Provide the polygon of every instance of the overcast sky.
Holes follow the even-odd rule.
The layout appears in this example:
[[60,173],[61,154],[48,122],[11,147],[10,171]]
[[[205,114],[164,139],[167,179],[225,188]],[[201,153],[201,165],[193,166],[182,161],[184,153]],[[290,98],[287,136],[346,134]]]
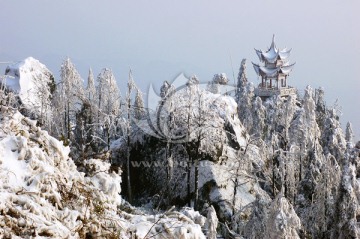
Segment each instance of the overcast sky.
[[[164,80],[172,81],[181,71],[188,75],[196,74],[202,82],[210,80],[214,74],[224,72],[232,79],[234,69],[236,76],[242,58],[248,58],[248,77],[256,86],[259,82],[251,65],[251,61],[259,62],[253,48],[266,50],[271,42],[272,34],[276,34],[276,42],[279,47],[293,48],[291,59],[296,65],[288,83],[302,91],[307,84],[315,88],[321,86],[325,89],[327,105],[332,105],[337,98],[342,108],[341,122],[344,126],[348,120],[353,123],[356,138],[360,140],[360,78],[358,70],[360,65],[360,1],[354,0],[342,1],[338,0],[298,1],[279,0],[231,1],[200,0],[196,1],[144,0],[123,1],[115,0],[98,1],[80,0],[34,0],[30,1],[16,0],[0,0],[2,10],[0,16],[1,27],[0,48],[0,61],[18,61],[32,55],[46,65],[58,77],[61,63],[67,56],[71,58],[83,78],[87,78],[88,70],[91,66],[96,76],[104,66],[112,69],[123,93],[130,66],[136,81],[145,92],[151,82],[158,88]],[[7,65],[0,64],[2,72]]]

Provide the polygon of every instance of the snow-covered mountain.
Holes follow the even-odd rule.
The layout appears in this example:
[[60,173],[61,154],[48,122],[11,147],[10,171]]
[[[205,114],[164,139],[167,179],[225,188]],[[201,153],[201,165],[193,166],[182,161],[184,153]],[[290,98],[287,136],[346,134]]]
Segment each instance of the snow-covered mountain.
[[[194,76],[189,79],[177,88],[165,81],[152,112],[145,114],[144,101],[130,71],[127,91],[123,99],[110,69],[105,69],[95,79],[90,69],[87,85],[84,89],[82,78],[69,58],[61,65],[61,78],[57,84],[53,84],[53,78],[47,68],[32,57],[7,68],[0,90],[0,237],[29,238],[203,238],[216,238],[216,234],[232,238],[360,238],[360,141],[354,145],[351,124],[347,124],[345,136],[340,125],[338,107],[325,105],[323,90],[306,87],[304,95],[257,97],[252,83],[248,81],[245,72],[245,61],[241,64],[237,87],[226,86],[226,78],[203,84]],[[227,87],[225,96],[220,94],[222,87]],[[229,92],[229,88],[235,88],[235,97]]]

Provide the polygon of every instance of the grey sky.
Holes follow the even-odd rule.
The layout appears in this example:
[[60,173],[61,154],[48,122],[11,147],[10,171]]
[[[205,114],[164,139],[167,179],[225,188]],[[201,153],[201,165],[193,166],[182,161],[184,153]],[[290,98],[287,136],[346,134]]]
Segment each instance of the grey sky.
[[[297,62],[294,70],[289,79],[289,83],[302,91],[307,84],[315,87],[324,86],[328,106],[332,105],[338,97],[343,113],[341,120],[343,126],[348,121],[352,121],[357,139],[360,139],[360,108],[357,104],[359,102],[360,79],[358,71],[360,60],[360,16],[357,12],[360,8],[360,1],[353,0],[288,1],[284,0],[228,1],[203,0],[193,1],[138,0],[130,1],[109,0],[105,1],[85,0],[63,0],[59,1],[41,0],[24,1],[20,0],[0,0],[2,11],[0,15],[1,28],[0,47],[0,61],[16,61],[32,56],[40,60],[57,76],[63,59],[68,56],[72,59],[83,78],[87,78],[88,67],[92,67],[96,76],[103,67],[112,67],[121,89],[125,86],[129,67],[133,70],[134,78],[145,92],[151,82],[158,88],[164,80],[171,80],[182,71],[188,75],[195,74],[203,81],[210,80],[214,74],[224,72],[232,78],[231,56],[236,76],[242,58],[248,58],[248,76],[257,86],[259,82],[252,68],[250,61],[259,62],[253,48],[265,49],[270,45],[272,34],[276,34],[277,46],[293,48],[291,60]],[[1,71],[6,67],[2,63]]]

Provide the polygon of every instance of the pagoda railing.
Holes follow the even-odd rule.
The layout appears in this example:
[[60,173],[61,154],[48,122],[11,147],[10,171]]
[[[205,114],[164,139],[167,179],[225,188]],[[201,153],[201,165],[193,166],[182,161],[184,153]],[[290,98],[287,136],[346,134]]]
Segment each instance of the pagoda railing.
[[256,96],[265,97],[270,97],[274,95],[287,96],[287,95],[296,94],[296,88],[291,87],[277,88],[263,88],[259,87],[261,88],[255,88],[255,90],[254,92]]

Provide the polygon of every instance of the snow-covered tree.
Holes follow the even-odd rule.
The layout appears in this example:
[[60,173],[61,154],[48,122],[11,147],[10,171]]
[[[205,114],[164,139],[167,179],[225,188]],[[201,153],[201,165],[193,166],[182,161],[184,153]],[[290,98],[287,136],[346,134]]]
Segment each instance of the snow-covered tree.
[[247,130],[250,132],[253,126],[252,111],[252,103],[254,95],[254,88],[252,84],[253,83],[248,83],[241,93],[240,96],[238,103],[238,110],[239,118]]
[[96,94],[96,90],[94,76],[91,68],[90,67],[89,72],[87,84],[86,91],[86,95],[90,102],[91,101],[95,101]]
[[87,84],[85,91],[85,96],[82,102],[81,109],[77,113],[76,118],[75,137],[76,139],[74,143],[82,158],[86,156],[91,154],[98,153],[99,148],[96,142],[96,132],[97,126],[96,128],[97,111],[96,90],[94,78],[93,73],[90,67]]
[[282,98],[278,95],[274,95],[272,98],[268,99],[265,103],[266,110],[265,129],[266,136],[267,140],[272,140],[274,134],[282,141],[281,146],[284,150],[287,150],[283,148],[284,144],[285,135],[284,132],[285,126],[283,125],[284,121],[283,119],[285,114],[284,109],[284,99]]
[[304,114],[304,110],[303,109],[299,109],[299,111],[295,114],[295,118],[294,119],[291,123],[289,129],[289,142],[291,145],[295,145],[299,147],[301,152],[305,152],[304,151],[306,147],[306,138],[308,137],[307,132],[307,127],[305,124]]
[[110,141],[115,138],[118,134],[117,129],[118,129],[117,125],[118,119],[120,112],[120,107],[121,101],[120,92],[117,85],[116,81],[111,69],[107,68],[104,68],[97,77],[97,82],[98,80],[96,95],[98,106],[98,118],[97,120],[99,137],[103,139],[103,141],[108,148],[110,147]]
[[174,93],[175,89],[174,86],[166,81],[164,81],[163,84],[160,89],[160,96],[163,98],[167,98],[165,97],[169,96]]
[[345,138],[347,145],[348,148],[352,148],[353,146],[353,136],[354,138],[353,134],[352,125],[350,122],[347,122],[345,134]]
[[273,201],[269,209],[269,214],[266,225],[265,234],[264,238],[268,239],[289,238],[295,239],[299,238],[299,231],[301,228],[301,223],[300,219],[294,210],[292,206],[282,194],[283,193],[279,193],[279,194]]
[[82,99],[84,99],[83,81],[71,60],[68,58],[62,62],[60,73],[61,73],[61,79],[54,98],[54,102],[57,112],[55,119],[59,120],[56,124],[60,125],[60,130],[59,134],[66,140],[70,140],[71,138],[72,127],[75,125],[76,116],[76,112],[80,109]]
[[136,94],[134,104],[134,115],[135,119],[139,120],[144,118],[146,113],[143,99],[141,91],[138,89],[136,89]]
[[296,99],[294,95],[289,95],[285,104],[284,112],[281,124],[284,126],[285,130],[284,134],[288,137],[287,131],[294,117],[294,114],[296,110]]
[[293,123],[290,124],[290,133],[291,135],[289,140],[293,142],[296,141],[296,145],[307,151],[309,149],[313,148],[316,142],[320,137],[320,131],[316,119],[315,106],[315,102],[313,98],[313,92],[311,86],[306,86],[304,97],[302,101],[302,108],[297,112]]
[[214,82],[215,81],[210,81],[212,82],[209,82],[206,89],[208,89],[206,90],[214,94],[218,94],[219,92],[219,84]]
[[267,206],[263,199],[262,199],[260,195],[257,194],[252,206],[252,212],[249,220],[245,227],[244,234],[245,237],[249,239],[253,239],[264,238],[265,234],[266,225],[267,217],[268,217]]
[[130,140],[131,130],[131,94],[133,90],[135,87],[135,83],[133,79],[132,71],[130,69],[129,73],[127,86],[127,90],[125,102],[126,108],[126,120],[124,130],[125,134],[126,146],[126,173],[127,193],[127,198],[130,203],[132,202],[132,194],[131,181],[130,160],[130,156],[131,144]]
[[248,82],[246,74],[246,59],[243,59],[241,63],[240,70],[239,69],[238,79],[235,98],[238,105],[238,114],[239,118],[248,131],[251,131],[252,125],[253,127],[252,112],[252,103],[254,95],[254,88],[252,84]]
[[213,78],[213,82],[216,84],[222,85],[226,85],[229,81],[225,73],[221,73],[219,74],[215,74]]
[[265,124],[266,112],[266,108],[263,106],[262,101],[260,97],[256,97],[254,102],[253,105],[253,117],[252,115],[253,123],[252,134],[254,134],[254,136],[260,138],[264,138],[265,136],[264,132]]
[[355,167],[351,161],[349,155],[347,154],[344,159],[341,178],[338,195],[336,199],[335,207],[334,220],[331,237],[332,239],[359,238],[360,236],[360,232],[358,227],[357,222],[359,215],[359,185],[356,178]]
[[188,87],[193,88],[195,85],[195,87],[199,85],[199,80],[197,76],[195,75],[193,75],[193,77],[192,75],[186,84]]
[[346,141],[340,124],[338,115],[337,114],[335,109],[330,109],[327,113],[326,118],[324,122],[325,126],[321,136],[321,144],[323,148],[324,152],[325,155],[330,154],[334,156],[338,162],[340,164],[346,149]]
[[334,224],[335,212],[335,200],[338,193],[338,189],[340,181],[341,170],[334,157],[330,156],[325,160],[320,169],[322,173],[319,178],[314,190],[313,203],[309,208],[307,212],[309,217],[303,218],[307,227],[307,233],[313,237],[311,238],[329,238],[331,228]]
[[315,93],[316,99],[315,97],[316,107],[316,120],[321,131],[323,131],[324,127],[324,122],[326,114],[326,106],[324,98],[324,94],[325,94],[324,90],[321,86],[320,88],[316,89]]
[[210,239],[216,239],[217,237],[217,233],[218,219],[216,213],[216,212],[213,206],[210,206],[207,210],[207,223],[208,231],[207,238]]
[[236,101],[239,102],[241,96],[243,91],[244,91],[247,83],[248,82],[246,74],[246,59],[242,59],[241,65],[239,71],[237,80],[236,95]]
[[53,116],[51,100],[53,96],[55,89],[55,81],[53,75],[49,72],[45,73],[47,74],[40,74],[36,77],[35,75],[34,84],[35,89],[33,89],[36,93],[37,96],[39,100],[40,105],[39,110],[36,110],[40,113],[33,112],[33,114],[37,115],[35,117],[43,127],[45,129],[51,132]]
[[315,102],[313,98],[313,91],[311,87],[307,86],[305,90],[305,92],[303,102],[304,116],[303,116],[305,128],[305,135],[306,133],[305,140],[305,148],[311,148],[315,143],[315,141],[319,139],[320,135],[319,127],[318,126],[316,120],[315,106]]
[[[77,112],[76,117],[76,125],[74,131],[74,138],[73,147],[76,149],[73,149],[73,156],[77,156],[77,158],[82,159],[86,159],[90,155],[98,153],[98,148],[94,136],[96,128],[93,126],[95,125],[94,118],[93,110],[92,106],[89,101],[84,101],[82,104],[82,108]],[[76,163],[78,164],[83,162],[77,160]]]

